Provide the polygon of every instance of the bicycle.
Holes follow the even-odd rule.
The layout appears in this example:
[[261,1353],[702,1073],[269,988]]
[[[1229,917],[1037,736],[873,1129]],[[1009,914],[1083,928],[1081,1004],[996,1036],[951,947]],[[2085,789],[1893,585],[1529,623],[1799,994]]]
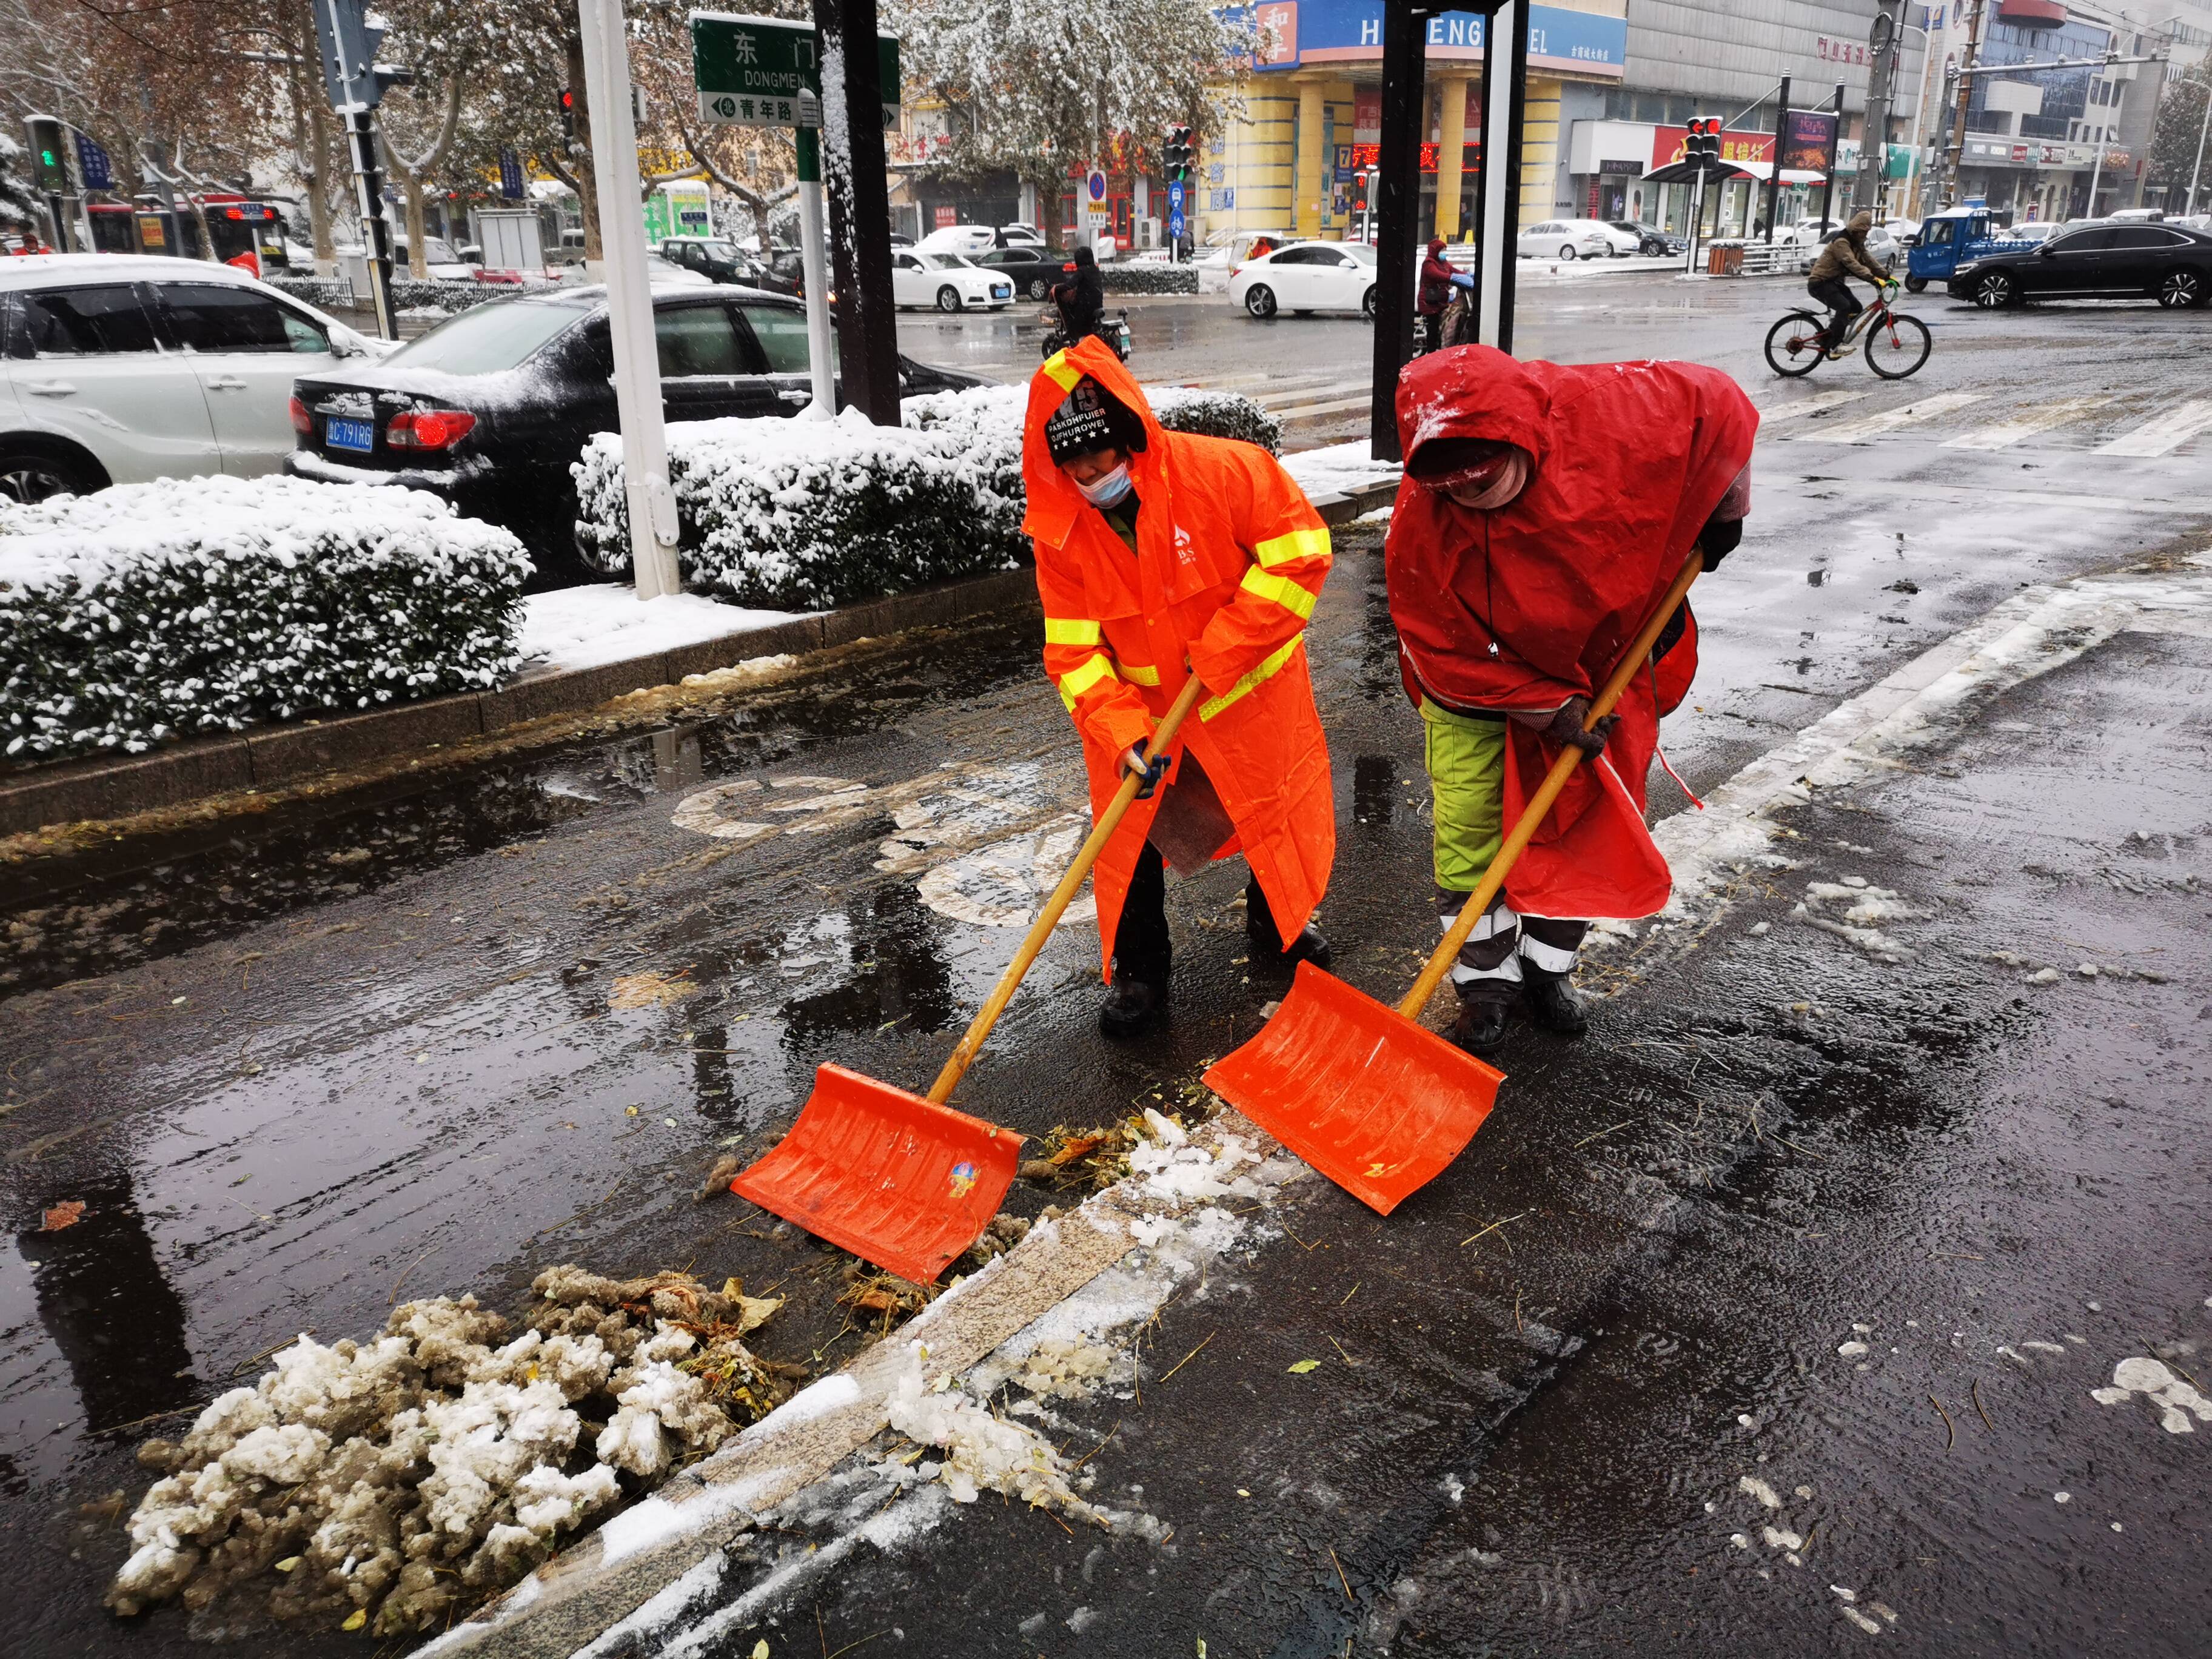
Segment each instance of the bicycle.
[[[1927,326],[1917,318],[1893,311],[1890,301],[1899,287],[1893,281],[1879,290],[1874,301],[1856,315],[1844,337],[1846,343],[1863,337],[1863,348],[1869,367],[1881,378],[1898,380],[1916,373],[1929,357],[1933,343]],[[1777,374],[1794,378],[1808,374],[1827,355],[1822,341],[1829,319],[1821,312],[1802,308],[1789,312],[1771,327],[1765,343],[1765,359]]]

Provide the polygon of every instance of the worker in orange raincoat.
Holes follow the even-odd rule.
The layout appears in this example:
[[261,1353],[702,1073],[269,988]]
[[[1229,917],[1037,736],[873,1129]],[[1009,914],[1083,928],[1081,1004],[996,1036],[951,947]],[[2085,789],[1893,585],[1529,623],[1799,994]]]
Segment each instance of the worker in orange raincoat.
[[1563,745],[1574,744],[1592,758],[1577,770],[1462,951],[1452,975],[1461,1001],[1452,1039],[1479,1055],[1503,1046],[1511,1003],[1524,999],[1537,1024],[1572,1036],[1587,1018],[1570,981],[1589,921],[1651,915],[1668,902],[1671,872],[1644,823],[1646,774],[1657,749],[1659,719],[1680,703],[1697,666],[1697,629],[1686,601],[1610,715],[1586,733],[1582,722],[1616,662],[1698,545],[1708,571],[1741,541],[1758,415],[1727,374],[1690,363],[1648,362],[1557,366],[1472,344],[1421,357],[1401,375],[1396,406],[1405,469],[1386,542],[1386,580],[1406,688],[1421,712],[1434,800],[1436,908],[1449,928]]
[[1246,442],[1164,431],[1110,348],[1089,338],[1048,359],[1031,380],[1023,452],[1027,515],[1045,622],[1044,664],[1082,738],[1094,816],[1108,806],[1127,771],[1139,769],[1156,723],[1194,673],[1206,693],[1100,858],[1092,877],[1109,993],[1100,1023],[1108,1036],[1133,1036],[1149,1027],[1167,1000],[1171,951],[1164,907],[1164,866],[1186,874],[1241,851],[1250,870],[1245,917],[1257,961],[1328,963],[1328,945],[1309,921],[1328,884],[1335,842],[1329,762],[1308,674],[1302,636],[1332,561],[1328,532],[1299,488],[1267,452]]

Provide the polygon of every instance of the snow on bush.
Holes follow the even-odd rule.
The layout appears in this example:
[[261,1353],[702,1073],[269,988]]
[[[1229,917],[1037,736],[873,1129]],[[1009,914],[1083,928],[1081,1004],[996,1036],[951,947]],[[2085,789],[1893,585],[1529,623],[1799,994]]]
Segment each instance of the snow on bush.
[[517,665],[521,586],[532,565],[510,532],[456,515],[449,505],[422,491],[288,479],[215,476],[127,485],[29,506],[0,503],[0,752],[18,763],[103,751],[140,752],[163,740],[321,713],[349,713],[435,695],[494,686]]
[[1194,265],[1144,262],[1122,264],[1108,264],[1099,267],[1103,289],[1105,293],[1142,294],[1198,294],[1198,272]]
[[[666,430],[671,481],[679,508],[679,564],[686,586],[749,605],[821,609],[1018,564],[1028,556],[1019,460],[1028,388],[1011,385],[906,398],[901,428],[878,428],[849,408],[833,421],[764,417],[673,423]],[[597,434],[574,467],[580,507],[579,540],[596,566],[613,574],[629,571],[628,514],[618,434]],[[1230,394],[1167,387],[1146,393],[1165,427],[1276,446],[1280,424],[1249,399]]]
[[[403,264],[396,266],[389,290],[396,313],[447,316],[520,294],[552,291],[561,284],[528,278],[521,284],[412,279]],[[270,286],[323,310],[364,308],[346,278],[296,275],[274,274],[264,279]]]
[[[506,1586],[547,1559],[561,1538],[666,1475],[678,1460],[710,1452],[744,1420],[763,1416],[784,1394],[737,1339],[781,1304],[713,1291],[678,1273],[617,1283],[566,1265],[538,1276],[528,1328],[508,1340],[508,1322],[468,1297],[416,1300],[395,1310],[377,1337],[323,1346],[305,1334],[281,1352],[255,1387],[234,1389],[212,1401],[179,1442],[147,1441],[137,1461],[162,1473],[125,1523],[132,1549],[108,1592],[108,1605],[126,1616],[173,1597],[197,1611],[228,1595],[262,1595],[276,1618],[322,1615],[380,1636],[426,1631],[447,1622],[462,1604]],[[594,1441],[587,1419],[609,1419]]]

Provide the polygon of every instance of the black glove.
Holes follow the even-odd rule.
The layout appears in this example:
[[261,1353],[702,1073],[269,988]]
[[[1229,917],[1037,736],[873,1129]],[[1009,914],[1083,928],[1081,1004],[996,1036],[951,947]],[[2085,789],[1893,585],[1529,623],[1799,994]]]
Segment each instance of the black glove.
[[1575,746],[1591,757],[1601,753],[1609,733],[1620,717],[1609,714],[1597,721],[1594,730],[1585,732],[1583,726],[1591,706],[1589,699],[1579,696],[1571,698],[1540,727],[1540,735],[1558,744]]
[[1133,799],[1140,800],[1151,799],[1155,793],[1170,763],[1170,756],[1164,753],[1152,757],[1147,764],[1140,768],[1132,764],[1127,754],[1123,759],[1124,773],[1133,773],[1143,780]]
[[1702,556],[1702,569],[1705,574],[1713,571],[1726,556],[1740,544],[1742,535],[1743,520],[1736,519],[1725,520],[1709,520],[1698,538]]

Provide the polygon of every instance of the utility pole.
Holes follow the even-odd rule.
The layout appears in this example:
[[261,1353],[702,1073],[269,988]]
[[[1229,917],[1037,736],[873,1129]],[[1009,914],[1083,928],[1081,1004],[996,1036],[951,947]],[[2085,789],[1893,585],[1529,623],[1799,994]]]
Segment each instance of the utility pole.
[[1887,132],[1904,31],[1901,26],[1904,0],[1879,0],[1869,37],[1871,56],[1857,173],[1850,202],[1853,211],[1875,210],[1886,179]]
[[1776,122],[1776,134],[1767,185],[1765,243],[1770,246],[1773,243],[1778,210],[1778,194],[1781,172],[1788,139],[1791,80],[1785,75],[1780,82]]
[[1966,125],[1973,80],[1969,71],[1973,68],[1983,25],[1984,0],[1975,0],[1970,18],[1968,37],[1961,58],[1950,142],[1947,149],[1943,185],[1946,194],[1954,197],[1960,195]]

